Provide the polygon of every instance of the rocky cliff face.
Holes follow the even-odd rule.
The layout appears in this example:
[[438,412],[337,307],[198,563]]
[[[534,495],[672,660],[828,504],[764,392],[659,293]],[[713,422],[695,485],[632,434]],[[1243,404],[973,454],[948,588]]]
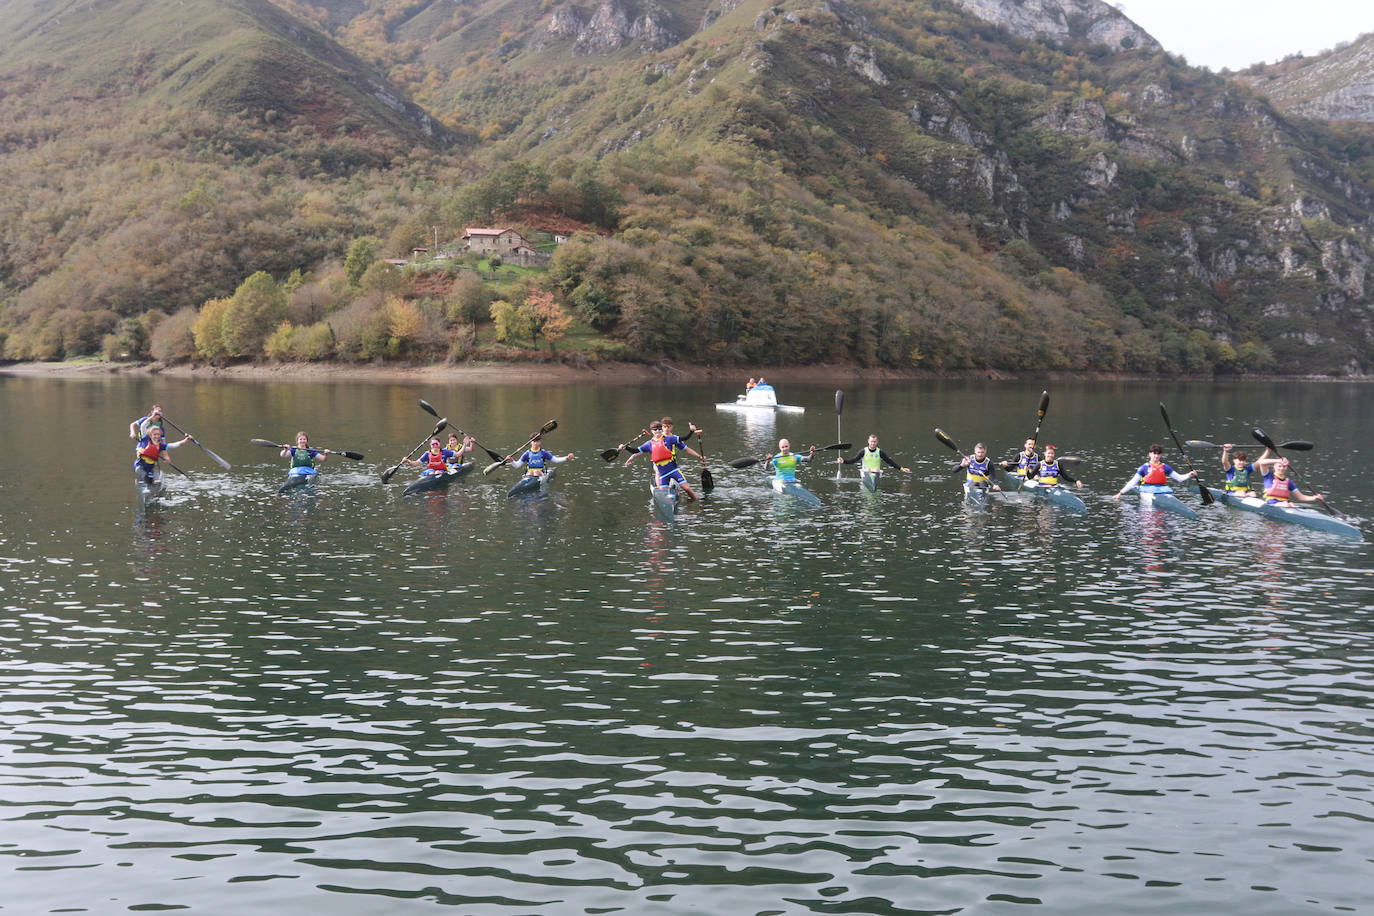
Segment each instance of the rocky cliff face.
[[1280,110],[1322,119],[1374,122],[1374,32],[1363,36],[1350,45],[1298,63],[1286,62],[1257,75],[1248,75],[1242,78],[1259,92],[1267,96]]
[[572,40],[575,53],[587,54],[608,53],[637,43],[645,51],[657,51],[674,45],[685,37],[670,11],[656,3],[637,3],[632,0],[605,0],[588,13],[569,4],[556,9],[549,21],[548,32],[555,37]]
[[1082,40],[1125,49],[1152,49],[1160,47],[1155,39],[1117,10],[1100,0],[955,0],[963,8],[984,20],[998,24],[1023,37],[1047,39],[1060,42]]

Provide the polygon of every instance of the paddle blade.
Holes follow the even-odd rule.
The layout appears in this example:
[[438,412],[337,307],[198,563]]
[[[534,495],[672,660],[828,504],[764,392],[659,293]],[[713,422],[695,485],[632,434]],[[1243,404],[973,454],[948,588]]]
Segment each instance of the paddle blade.
[[365,456],[363,453],[349,450],[342,450],[335,453],[353,460],[363,460]]
[[493,461],[499,461],[504,460],[504,456],[484,446],[480,446]]
[[755,458],[743,458],[733,460],[727,463],[732,467],[738,469],[748,468],[760,463],[761,459]]
[[396,472],[400,469],[401,465],[398,464],[384,472],[381,477],[381,482],[386,483],[393,477]]
[[196,443],[206,455],[226,470],[232,469],[230,463],[197,441]]
[[845,451],[853,448],[852,443],[834,443],[836,444],[827,445],[819,448],[818,450],[826,450]]
[[710,492],[714,487],[714,482],[712,474],[708,468],[703,468],[701,472],[701,484],[704,492]]
[[1278,446],[1273,441],[1261,428],[1252,428],[1252,436],[1261,444],[1271,450],[1277,450]]
[[1189,448],[1221,448],[1221,445],[1204,440],[1185,440],[1184,445]]
[[265,439],[254,438],[250,439],[250,443],[256,446],[275,448],[282,448],[286,447]]
[[1302,440],[1294,440],[1281,443],[1276,447],[1293,451],[1310,451],[1314,449],[1314,444],[1308,441]]
[[483,475],[488,475],[498,468],[508,463],[503,458],[503,460],[495,462],[483,469]]
[[1159,406],[1166,426],[1172,431],[1172,424],[1166,408],[1163,402],[1159,402]]
[[540,429],[540,433],[548,433],[558,428],[558,421],[555,419],[551,419],[544,424]]
[[440,420],[441,416],[431,404],[423,399],[419,399],[418,402],[420,407],[426,412]]
[[600,456],[604,461],[609,462],[615,459],[618,455],[620,451],[619,448],[614,448],[605,450],[600,453]]
[[936,427],[935,432],[936,438],[942,443],[957,453],[961,453],[961,449],[957,445],[951,438],[940,429]]
[[836,390],[835,395],[835,409],[838,416],[842,413],[844,399],[844,394],[842,390]]
[[1199,483],[1198,487],[1202,503],[1205,505],[1212,505],[1214,502],[1214,498],[1208,488]]

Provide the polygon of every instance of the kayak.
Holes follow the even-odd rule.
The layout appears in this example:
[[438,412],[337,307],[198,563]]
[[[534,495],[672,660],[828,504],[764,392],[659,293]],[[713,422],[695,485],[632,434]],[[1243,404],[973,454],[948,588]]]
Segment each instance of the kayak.
[[986,506],[989,500],[990,491],[988,487],[980,486],[966,479],[963,484],[963,489],[965,502],[974,507],[982,508]]
[[877,492],[881,483],[882,473],[881,469],[876,471],[861,470],[860,480],[863,487],[870,492]]
[[164,480],[161,468],[156,468],[151,475],[151,479],[146,478],[141,472],[136,472],[135,479],[135,484],[141,506],[146,506],[160,497],[164,490]]
[[775,492],[791,497],[811,506],[818,507],[822,505],[821,500],[813,493],[795,481],[787,481],[780,478],[770,478],[770,484]]
[[530,494],[547,494],[549,484],[555,473],[555,468],[548,468],[543,475],[525,475],[508,491],[508,498]]
[[1024,480],[1021,487],[1021,491],[1030,494],[1051,504],[1075,513],[1082,513],[1086,511],[1086,507],[1082,500],[1063,486],[1058,484],[1047,486],[1042,485],[1036,481]]
[[472,469],[475,463],[470,461],[454,465],[450,465],[446,471],[433,473],[427,472],[405,487],[401,496],[409,496],[414,494],[446,489],[449,484]]
[[1281,505],[1271,504],[1261,497],[1241,497],[1223,490],[1208,488],[1215,501],[1231,508],[1254,513],[1275,521],[1300,525],[1309,528],[1356,539],[1362,539],[1362,533],[1359,528],[1318,510],[1294,505]]
[[653,508],[655,515],[665,522],[670,522],[674,519],[679,499],[679,489],[675,479],[666,486],[650,486],[653,503]]
[[285,481],[278,489],[279,496],[304,487],[314,480],[318,473],[314,468],[297,467],[290,470]]
[[1165,485],[1140,484],[1139,489],[1139,499],[1141,507],[1151,507],[1168,511],[1193,520],[1198,518],[1196,511],[1174,495],[1172,488]]

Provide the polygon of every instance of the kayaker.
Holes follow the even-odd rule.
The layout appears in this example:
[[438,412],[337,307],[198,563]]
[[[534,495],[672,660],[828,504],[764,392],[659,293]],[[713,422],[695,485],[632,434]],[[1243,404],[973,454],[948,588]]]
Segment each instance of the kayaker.
[[1233,444],[1222,445],[1221,464],[1225,472],[1225,491],[1239,497],[1255,496],[1251,480],[1256,475],[1256,467],[1248,461],[1247,453],[1242,450],[1231,451]]
[[674,423],[669,416],[661,420],[652,421],[649,427],[651,438],[632,451],[624,466],[628,467],[640,454],[648,454],[655,469],[654,485],[660,487],[669,486],[672,481],[677,481],[679,488],[691,499],[697,499],[695,492],[687,482],[676,461],[679,449],[704,461],[701,455],[684,444],[683,439],[670,433]]
[[868,445],[847,458],[837,457],[836,464],[846,465],[861,462],[861,467],[863,471],[876,473],[880,471],[882,464],[886,464],[904,473],[911,473],[910,469],[901,465],[893,459],[879,447],[879,437],[875,434],[870,434],[867,441]]
[[190,435],[174,443],[165,443],[162,426],[150,425],[147,430],[147,441],[141,441],[136,450],[135,473],[141,477],[145,485],[152,486],[155,474],[159,460],[170,462],[169,450],[177,448],[191,440]]
[[154,404],[147,415],[139,418],[130,424],[130,438],[137,440],[142,444],[147,441],[149,429],[155,427],[161,430],[164,438],[166,433],[161,405]]
[[[979,442],[974,445],[972,455],[963,457],[960,466],[966,469],[968,482],[975,487],[1000,491],[1000,487],[994,478],[992,472],[992,463],[984,443]],[[877,437],[870,437],[872,442]]]
[[475,440],[470,436],[464,436],[461,442],[457,433],[449,433],[447,447],[443,450],[445,459],[450,466],[460,464],[464,456],[471,453]]
[[445,473],[449,468],[451,451],[442,448],[440,440],[436,437],[432,439],[426,452],[418,459],[403,459],[407,464],[424,469],[422,476],[428,476],[440,473]]
[[301,431],[296,434],[296,446],[284,446],[280,454],[284,457],[290,457],[290,468],[288,472],[289,476],[312,476],[317,473],[316,465],[327,460],[329,450],[317,450],[309,447],[307,432]]
[[1024,479],[1030,479],[1035,477],[1039,461],[1036,451],[1036,440],[1032,438],[1026,438],[1022,451],[1018,453],[1015,460],[1001,463],[1003,470],[1017,477]]
[[1167,486],[1170,479],[1180,482],[1185,482],[1197,476],[1197,472],[1180,473],[1163,461],[1163,446],[1156,443],[1149,446],[1147,462],[1139,467],[1133,476],[1117,493],[1113,494],[1113,499],[1119,500],[1124,494],[1139,485],[1150,486]]
[[1301,492],[1289,476],[1290,464],[1286,457],[1271,454],[1268,448],[1255,462],[1255,466],[1263,475],[1263,496],[1269,505],[1285,505],[1291,500],[1302,502],[1320,502],[1325,500],[1320,493],[1309,495]]
[[[1036,468],[1034,478],[1040,486],[1053,486],[1060,485],[1061,480],[1075,484],[1080,490],[1084,486],[1082,482],[1075,479],[1067,469],[1061,466],[1056,456],[1056,447],[1052,444],[1047,444]],[[1027,440],[1033,443],[1034,440]]]
[[548,464],[558,464],[575,458],[574,453],[569,453],[565,456],[559,457],[542,448],[542,437],[538,433],[530,439],[529,448],[511,465],[517,468],[523,466],[527,468],[525,476],[544,476]]
[[811,446],[808,455],[799,456],[791,452],[790,440],[784,438],[778,441],[778,454],[767,456],[766,461],[774,470],[774,479],[790,482],[796,482],[796,470],[801,463],[807,463],[811,461],[816,450],[815,445]]

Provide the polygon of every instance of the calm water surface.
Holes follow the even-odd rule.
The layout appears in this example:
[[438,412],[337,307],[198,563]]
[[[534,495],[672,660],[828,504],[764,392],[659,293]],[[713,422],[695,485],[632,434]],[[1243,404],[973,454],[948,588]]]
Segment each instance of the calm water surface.
[[[785,385],[781,399],[807,407],[805,415],[748,419],[710,407],[735,396],[729,386],[423,387],[0,377],[3,476],[0,488],[0,911],[329,914],[814,913],[1284,914],[1374,911],[1374,621],[1370,546],[1213,508],[1193,522],[1109,500],[1155,440],[1171,444],[1157,407],[1164,399],[1182,437],[1249,442],[1250,426],[1319,446],[1300,458],[1300,473],[1352,516],[1374,515],[1374,406],[1364,385],[1055,384],[1041,439],[1084,459],[1086,516],[1031,505],[966,509],[933,428],[1006,455],[1033,429],[1040,384],[918,383],[847,387],[844,416],[835,416],[832,386]],[[668,526],[652,519],[644,460],[627,470],[596,455],[664,412],[705,425],[712,459],[763,455],[781,434],[801,445],[876,433],[915,473],[874,497],[826,465],[801,472],[825,507],[811,512],[780,503],[754,473],[714,464],[717,489]],[[442,495],[401,500],[409,470],[384,487],[377,477],[433,429],[419,396],[496,450],[510,450],[550,417],[560,422],[547,447],[576,453],[547,498],[507,500],[510,472],[470,477]],[[126,426],[153,401],[235,466],[224,472],[190,444],[172,454],[192,478],[172,479],[162,505],[137,509]],[[250,437],[287,441],[303,426],[317,445],[366,452],[366,462],[329,461],[312,494],[276,497],[285,462]],[[1193,456],[1214,477],[1215,454]]]

